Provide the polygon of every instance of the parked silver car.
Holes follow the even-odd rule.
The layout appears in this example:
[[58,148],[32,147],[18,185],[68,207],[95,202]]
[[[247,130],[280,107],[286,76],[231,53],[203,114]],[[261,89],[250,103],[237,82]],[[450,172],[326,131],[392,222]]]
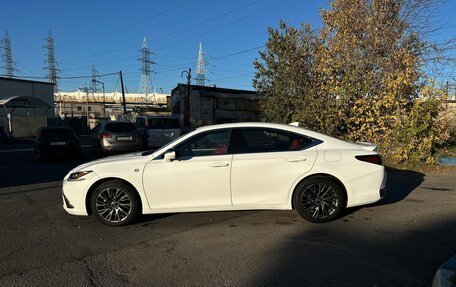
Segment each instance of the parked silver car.
[[133,123],[129,122],[101,122],[96,127],[91,130],[91,142],[94,153],[104,154],[136,151],[140,150],[141,144],[141,137]]
[[144,139],[147,139],[147,144],[149,148],[157,148],[162,146],[173,140],[181,135],[182,133],[179,120],[178,118],[167,116],[149,116],[138,116],[135,121],[135,125],[138,129],[143,131],[142,132]]

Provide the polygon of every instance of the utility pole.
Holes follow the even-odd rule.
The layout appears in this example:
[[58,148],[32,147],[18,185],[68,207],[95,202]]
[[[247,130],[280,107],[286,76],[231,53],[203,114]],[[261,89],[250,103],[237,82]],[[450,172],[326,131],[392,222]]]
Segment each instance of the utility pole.
[[126,108],[125,93],[124,84],[123,80],[122,71],[119,71],[120,82],[121,82],[122,97],[123,113],[126,114],[127,112]]
[[90,129],[89,120],[89,115],[88,111],[89,105],[89,89],[86,85],[85,87],[80,87],[80,91],[81,90],[86,93],[86,119],[87,133],[89,134]]
[[58,93],[58,85],[57,81],[58,77],[59,69],[57,69],[57,63],[55,59],[54,40],[54,39],[50,29],[49,33],[47,38],[45,39],[46,43],[46,44],[42,47],[47,49],[46,59],[45,62],[48,65],[42,69],[49,71],[48,72],[48,78],[49,82],[54,84],[54,93]]
[[[151,79],[150,74],[152,73],[151,66],[151,65],[156,63],[151,60],[150,59],[150,55],[153,54],[148,46],[147,40],[144,36],[142,48],[139,50],[141,53],[141,57],[137,60],[141,61],[142,65],[140,71],[142,72],[140,84],[139,89],[139,94],[145,94],[145,102],[147,102],[148,96],[148,94],[152,91],[151,88],[152,84],[151,83]],[[155,96],[154,94],[151,101],[154,105],[155,103]]]
[[180,74],[182,78],[184,74],[187,74],[186,79],[187,77],[187,81],[186,90],[187,90],[185,99],[184,104],[184,126],[189,127],[190,127],[190,98],[191,90],[190,92],[191,76],[191,68],[189,68],[188,71],[184,71]]
[[14,76],[14,71],[18,71],[14,66],[16,63],[13,61],[11,44],[11,40],[9,36],[7,29],[3,38],[0,42],[3,50],[2,58],[4,59],[5,67],[4,65],[5,71],[5,76],[8,77],[13,78]]
[[205,84],[205,77],[206,71],[205,67],[207,64],[208,63],[204,60],[204,56],[202,48],[202,44],[200,43],[199,47],[198,60],[196,74],[196,81],[197,85],[204,86]]
[[97,76],[98,72],[95,68],[95,65],[92,65],[92,94],[95,101],[98,101],[95,98],[95,94],[97,91]]
[[95,79],[92,79],[92,85],[95,81],[95,83],[99,83],[102,84],[103,98],[103,111],[104,117],[106,120],[106,100],[105,91],[105,87],[104,83]]

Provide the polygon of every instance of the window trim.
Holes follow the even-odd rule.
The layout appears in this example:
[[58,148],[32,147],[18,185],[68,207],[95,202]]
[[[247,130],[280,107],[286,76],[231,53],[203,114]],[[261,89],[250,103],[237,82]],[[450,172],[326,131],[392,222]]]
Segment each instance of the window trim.
[[[235,148],[233,154],[237,154],[241,155],[246,154],[259,154],[272,153],[293,152],[297,152],[309,149],[323,143],[323,141],[303,134],[281,129],[266,127],[243,127],[241,128],[236,128],[233,134],[236,136],[236,142],[234,146]],[[260,152],[241,152],[241,139],[242,133],[246,130],[262,130],[276,133],[289,136],[290,135],[296,135],[302,137],[309,138],[311,141],[311,143],[307,145],[302,147],[301,149],[291,150],[268,151]]]

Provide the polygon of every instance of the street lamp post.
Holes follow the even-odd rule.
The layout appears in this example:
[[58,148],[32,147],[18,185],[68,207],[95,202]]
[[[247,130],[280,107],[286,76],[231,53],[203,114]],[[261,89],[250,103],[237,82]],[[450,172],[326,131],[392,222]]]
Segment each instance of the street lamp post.
[[102,84],[103,94],[103,107],[104,117],[106,120],[106,102],[105,91],[105,87],[104,83],[95,79],[93,79],[92,82],[94,82]]
[[88,111],[89,103],[89,88],[87,87],[81,87],[80,89],[84,91],[86,94],[86,119],[87,131],[91,130],[90,129],[89,122],[89,115]]

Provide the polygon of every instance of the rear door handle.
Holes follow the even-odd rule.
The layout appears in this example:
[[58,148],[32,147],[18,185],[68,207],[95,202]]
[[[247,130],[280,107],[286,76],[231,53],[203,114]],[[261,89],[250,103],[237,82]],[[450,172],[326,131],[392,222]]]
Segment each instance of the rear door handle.
[[300,157],[296,158],[292,158],[286,160],[289,162],[302,162],[307,160],[307,158],[305,157]]
[[210,167],[225,167],[229,166],[229,163],[223,162],[217,162],[209,164]]

